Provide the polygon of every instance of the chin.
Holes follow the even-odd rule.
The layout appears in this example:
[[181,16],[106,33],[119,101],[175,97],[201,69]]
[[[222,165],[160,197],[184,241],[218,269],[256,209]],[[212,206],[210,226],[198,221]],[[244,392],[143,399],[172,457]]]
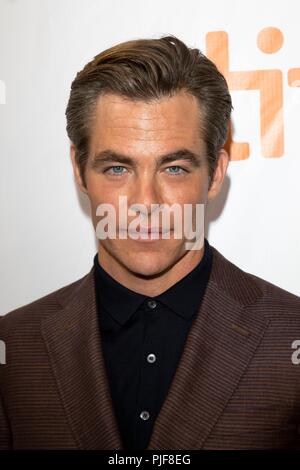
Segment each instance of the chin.
[[140,253],[139,255],[135,254],[131,256],[126,257],[122,262],[126,267],[129,270],[135,274],[141,276],[153,276],[158,275],[169,268],[173,263],[173,259],[169,259],[160,253]]

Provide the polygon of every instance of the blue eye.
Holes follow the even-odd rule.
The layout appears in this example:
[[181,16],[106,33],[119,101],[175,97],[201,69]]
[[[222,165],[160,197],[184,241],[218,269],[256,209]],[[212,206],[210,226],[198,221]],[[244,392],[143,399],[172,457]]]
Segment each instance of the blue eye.
[[[171,173],[170,174],[174,175],[181,174],[185,172],[185,170],[179,166],[170,166],[172,167],[168,167],[167,170],[173,170],[169,172]],[[174,169],[180,171],[173,171]]]
[[[125,172],[119,170],[123,170],[126,168],[122,166],[113,166],[109,168],[104,171],[107,172],[111,171],[110,175],[111,174],[114,175],[121,175]],[[114,171],[115,170],[117,171]]]

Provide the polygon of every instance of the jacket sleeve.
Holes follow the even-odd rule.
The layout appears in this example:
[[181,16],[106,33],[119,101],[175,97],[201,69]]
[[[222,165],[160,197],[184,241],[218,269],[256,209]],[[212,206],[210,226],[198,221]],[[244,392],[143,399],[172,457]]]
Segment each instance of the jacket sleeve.
[[1,394],[0,392],[0,450],[8,450],[12,449],[12,442],[10,428],[7,416],[5,410]]

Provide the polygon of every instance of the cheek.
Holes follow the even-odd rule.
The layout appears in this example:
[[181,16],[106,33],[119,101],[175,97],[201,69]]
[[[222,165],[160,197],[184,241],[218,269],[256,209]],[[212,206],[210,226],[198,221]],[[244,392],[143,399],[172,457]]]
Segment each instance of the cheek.
[[101,203],[107,203],[114,204],[118,199],[118,191],[115,190],[110,183],[106,181],[98,175],[93,175],[91,174],[86,177],[87,189],[87,193],[93,207],[95,207]]
[[200,178],[195,178],[194,180],[190,180],[183,184],[173,184],[168,186],[166,185],[164,189],[164,193],[166,200],[172,203],[176,202],[180,204],[189,203],[199,203],[205,201],[208,186],[207,183]]
[[[118,220],[119,208],[118,210],[119,202],[119,191],[112,191],[111,185],[104,184],[100,181],[94,178],[90,178],[87,182],[87,193],[90,203],[91,216],[93,224],[96,229],[97,224],[103,217],[107,217],[109,213],[105,212],[105,215],[96,215],[97,209],[99,205],[104,204],[109,204],[113,209],[116,216],[115,218],[117,224]],[[112,219],[114,221],[114,215]]]
[[192,202],[204,203],[207,197],[208,189],[208,183],[209,185],[208,176],[205,174],[201,174],[201,176],[192,184],[190,186],[188,191],[189,191],[190,198]]

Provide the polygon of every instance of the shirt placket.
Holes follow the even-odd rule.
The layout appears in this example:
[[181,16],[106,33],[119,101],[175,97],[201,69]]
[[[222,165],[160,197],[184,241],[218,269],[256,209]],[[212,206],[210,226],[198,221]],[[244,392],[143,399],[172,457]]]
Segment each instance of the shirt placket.
[[149,298],[146,302],[142,313],[143,317],[144,330],[140,366],[140,376],[139,389],[137,397],[137,403],[135,415],[135,440],[137,449],[145,448],[150,437],[155,419],[155,404],[157,396],[159,384],[159,380],[161,348],[161,342],[159,336],[160,328],[155,327],[159,320],[162,308],[158,302]]

